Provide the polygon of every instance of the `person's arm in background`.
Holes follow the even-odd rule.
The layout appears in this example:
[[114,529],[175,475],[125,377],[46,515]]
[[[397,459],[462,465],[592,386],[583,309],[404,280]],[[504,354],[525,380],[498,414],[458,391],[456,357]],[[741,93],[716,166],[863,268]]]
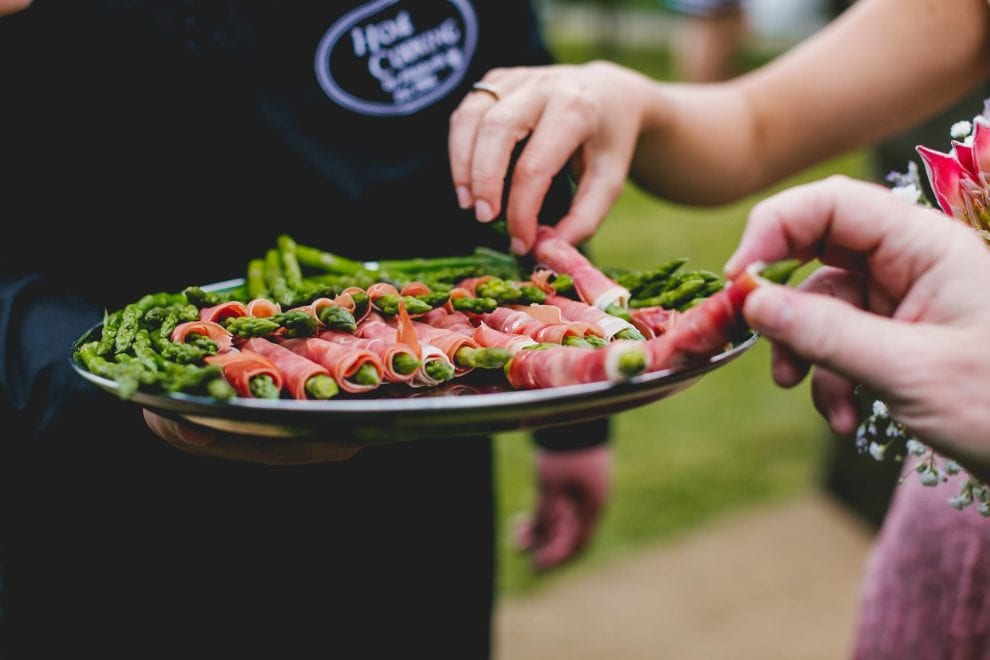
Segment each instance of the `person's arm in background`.
[[515,531],[517,546],[530,554],[533,565],[540,570],[553,568],[575,557],[593,537],[607,501],[610,489],[611,451],[609,443],[610,418],[603,418],[580,424],[552,427],[534,432],[534,439],[537,446],[536,467],[538,501],[534,511]]
[[861,0],[822,31],[765,67],[727,83],[707,85],[660,84],[628,69],[601,62],[586,65],[492,70],[484,79],[498,89],[499,101],[480,94],[468,95],[451,121],[450,145],[453,183],[468,190],[476,211],[484,200],[484,220],[498,216],[507,154],[522,138],[529,138],[514,170],[505,211],[517,251],[528,251],[535,236],[536,212],[552,175],[570,161],[580,178],[573,205],[558,226],[567,239],[577,243],[593,233],[620,191],[627,173],[646,190],[677,202],[715,204],[739,198],[819,160],[896,133],[943,108],[986,77],[990,69],[990,7],[985,0]]
[[761,286],[747,298],[743,311],[749,325],[774,342],[773,377],[783,387],[795,386],[815,366],[811,387],[815,405],[838,435],[851,434],[859,420],[853,386],[861,382],[888,404],[894,417],[921,440],[965,463],[974,474],[990,475],[990,344],[985,340],[990,321],[990,254],[984,241],[969,227],[940,213],[902,202],[881,186],[834,177],[829,180],[794,188],[763,201],[753,209],[737,250],[726,266],[727,275],[734,276],[753,260],[771,261],[784,258],[819,259],[825,264],[796,290],[776,285]]
[[27,8],[31,4],[32,0],[0,0],[0,17],[20,11]]

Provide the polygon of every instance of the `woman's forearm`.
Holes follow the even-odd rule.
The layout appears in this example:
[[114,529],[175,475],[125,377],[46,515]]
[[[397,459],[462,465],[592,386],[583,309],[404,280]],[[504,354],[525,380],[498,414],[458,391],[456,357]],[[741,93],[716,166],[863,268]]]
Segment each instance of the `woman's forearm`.
[[632,177],[650,191],[675,201],[687,203],[722,203],[751,193],[825,158],[887,137],[931,116],[986,79],[990,69],[990,5],[984,0],[862,0],[822,31],[768,65],[728,83],[713,86],[654,84],[633,162]]

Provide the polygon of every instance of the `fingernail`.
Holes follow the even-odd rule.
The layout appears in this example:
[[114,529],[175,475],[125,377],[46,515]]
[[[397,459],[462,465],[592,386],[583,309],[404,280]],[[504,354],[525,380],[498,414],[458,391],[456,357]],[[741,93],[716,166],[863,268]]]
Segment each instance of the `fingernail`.
[[459,205],[461,209],[467,209],[471,207],[472,203],[472,196],[470,190],[464,186],[456,186],[456,193]]
[[790,300],[789,292],[783,287],[776,285],[762,285],[749,295],[745,306],[747,320],[756,330],[770,334],[781,331],[789,324],[794,314],[793,306]]
[[495,214],[491,206],[484,200],[476,200],[475,207],[476,217],[479,222],[489,222],[495,219]]
[[510,249],[512,253],[521,256],[527,253],[527,249],[525,243],[521,240],[517,238],[513,238],[510,243]]

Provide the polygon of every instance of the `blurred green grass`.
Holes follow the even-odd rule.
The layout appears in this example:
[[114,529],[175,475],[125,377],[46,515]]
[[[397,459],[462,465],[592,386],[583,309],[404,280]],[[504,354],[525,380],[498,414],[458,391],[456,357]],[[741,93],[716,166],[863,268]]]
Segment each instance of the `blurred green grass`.
[[[789,391],[774,387],[769,374],[769,344],[762,340],[745,354],[673,397],[613,417],[613,487],[607,511],[591,546],[570,565],[546,574],[535,574],[526,558],[515,550],[510,525],[516,514],[531,511],[536,501],[533,448],[527,433],[502,434],[496,438],[498,529],[501,540],[497,557],[499,594],[516,596],[611,561],[646,544],[665,541],[742,507],[794,497],[816,486],[824,450],[833,437],[812,406],[807,382]],[[762,198],[785,187],[839,173],[861,178],[869,177],[868,153],[855,151],[811,169],[772,188],[734,204],[707,208],[676,206],[653,198],[628,185],[590,246],[592,257],[599,264],[637,269],[651,267],[678,256],[690,258],[687,267],[719,271],[737,243],[750,208]],[[637,51],[615,59],[660,78],[669,78],[669,59],[656,53]],[[554,45],[561,61],[580,62],[595,57],[588,46],[560,43]],[[799,271],[799,278],[810,272],[810,265]]]

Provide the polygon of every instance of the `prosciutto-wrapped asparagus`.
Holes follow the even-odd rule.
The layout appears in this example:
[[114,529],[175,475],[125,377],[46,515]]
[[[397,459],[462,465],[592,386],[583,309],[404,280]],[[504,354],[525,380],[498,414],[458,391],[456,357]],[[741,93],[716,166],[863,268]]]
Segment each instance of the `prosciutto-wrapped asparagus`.
[[260,354],[248,351],[231,350],[225,353],[206,357],[205,360],[208,364],[220,366],[224,376],[240,397],[277,399],[284,382],[280,371],[272,361]]
[[326,368],[301,356],[282,346],[261,338],[254,338],[246,341],[242,346],[243,350],[259,354],[267,358],[276,365],[283,378],[285,387],[294,399],[330,399],[338,393],[339,388]]
[[544,349],[519,350],[505,368],[505,373],[511,385],[517,389],[532,389],[563,386],[603,381],[614,382],[625,380],[640,373],[646,368],[649,359],[645,341],[616,340],[601,348],[577,348],[552,346]]
[[538,230],[536,242],[534,246],[534,254],[538,261],[554,271],[570,275],[582,300],[588,304],[603,310],[612,305],[625,307],[630,297],[629,291],[610,279],[590,262],[578,249],[563,239],[558,237],[555,230],[549,226],[541,225]]
[[650,353],[649,371],[683,367],[692,363],[705,360],[723,351],[727,345],[745,329],[745,323],[742,317],[742,308],[746,298],[764,280],[784,282],[797,266],[798,262],[780,262],[768,266],[758,261],[751,265],[721,290],[680,315],[677,320],[666,332],[646,342]]
[[348,346],[317,338],[293,339],[282,342],[282,346],[307,359],[325,367],[342,390],[352,393],[363,393],[371,391],[380,385],[384,372],[384,367],[379,357],[373,352],[353,346]]

